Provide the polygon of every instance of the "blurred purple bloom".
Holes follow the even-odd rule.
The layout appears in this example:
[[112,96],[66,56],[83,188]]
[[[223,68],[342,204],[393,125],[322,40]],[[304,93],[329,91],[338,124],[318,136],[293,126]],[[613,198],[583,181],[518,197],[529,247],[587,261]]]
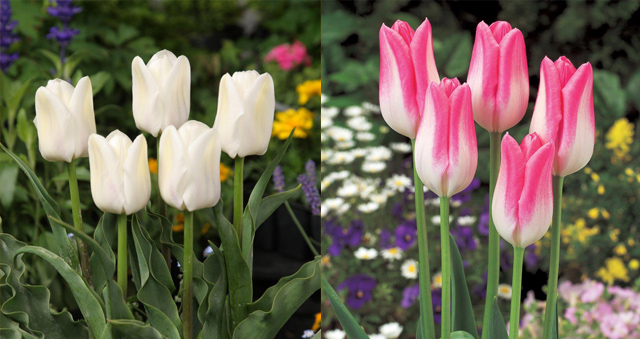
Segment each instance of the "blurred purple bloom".
[[11,20],[12,12],[11,6],[9,0],[1,0],[0,3],[0,71],[5,72],[18,58],[18,53],[6,53],[12,44],[20,40],[20,39],[13,31],[19,22]]
[[342,249],[347,245],[354,247],[359,245],[363,234],[364,224],[359,220],[352,221],[350,227],[346,229],[339,225],[335,224],[333,220],[329,219],[324,222],[326,232],[332,237],[332,244],[328,249],[329,255],[336,256],[340,255]]
[[500,267],[506,270],[508,270],[512,268],[513,264],[513,255],[510,251],[506,251],[506,242],[504,242],[501,238],[500,240],[500,259],[501,265]]
[[489,195],[487,194],[485,198],[485,204],[482,210],[482,212],[479,219],[478,226],[478,233],[484,236],[488,236],[489,234],[489,223],[490,219],[489,210]]
[[359,309],[365,303],[371,299],[371,293],[377,284],[375,279],[365,274],[359,274],[351,277],[338,285],[337,290],[341,290],[348,287],[348,294],[346,300],[346,304],[353,309]]
[[393,246],[391,242],[391,231],[386,229],[380,232],[380,247],[383,249],[387,249],[392,247]]
[[486,291],[488,276],[488,272],[485,272],[483,276],[483,283],[481,283],[474,285],[471,291],[471,293],[477,296],[482,299],[486,299]]
[[442,304],[441,289],[433,289],[431,292],[432,302],[434,314],[434,319],[435,323],[440,324],[441,324],[441,312]]
[[55,7],[51,6],[47,8],[48,14],[59,19],[66,24],[71,20],[72,16],[82,11],[82,7],[74,6],[72,4],[72,0],[57,0],[53,2],[55,3]]
[[312,211],[312,215],[320,215],[320,205],[321,205],[319,193],[314,181],[311,181],[309,177],[305,175],[300,175],[298,178],[298,182],[302,185],[302,189],[305,195],[306,199],[310,206]]
[[278,192],[283,192],[285,189],[285,181],[282,168],[279,164],[274,170],[272,178],[274,185],[274,189]]
[[470,200],[471,198],[471,192],[475,190],[480,187],[480,180],[476,178],[474,178],[470,184],[462,191],[452,196],[451,199],[452,201],[456,201],[462,204]]
[[536,254],[535,252],[538,246],[534,243],[529,246],[525,249],[525,256],[524,258],[527,268],[531,269],[535,268],[538,262],[539,258]]
[[402,203],[398,202],[392,206],[392,212],[393,216],[401,220],[403,219],[404,212],[403,205]]
[[419,297],[419,284],[415,284],[410,286],[405,287],[403,291],[403,295],[401,303],[401,306],[406,309],[413,305],[415,302]]
[[417,228],[415,220],[407,220],[402,224],[397,227],[395,231],[395,245],[404,251],[411,247],[415,243],[417,234]]
[[305,169],[307,177],[309,178],[311,182],[315,183],[317,180],[316,163],[312,160],[308,160],[305,165]]
[[451,230],[451,234],[452,234],[457,245],[462,255],[463,254],[468,251],[473,251],[477,248],[477,244],[476,240],[474,236],[473,229],[470,227],[456,227]]
[[56,26],[50,27],[49,33],[45,36],[49,39],[53,39],[57,41],[61,46],[67,46],[76,35],[79,34],[79,30],[67,27],[60,29]]

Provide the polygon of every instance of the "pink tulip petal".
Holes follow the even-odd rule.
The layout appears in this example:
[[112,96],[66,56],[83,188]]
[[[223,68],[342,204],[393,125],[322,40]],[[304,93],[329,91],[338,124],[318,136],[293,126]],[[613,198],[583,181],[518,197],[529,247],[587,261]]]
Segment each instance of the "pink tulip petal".
[[501,44],[501,42],[504,37],[508,33],[512,30],[512,27],[508,22],[504,21],[499,21],[492,23],[489,27],[493,35],[496,42],[496,43]]
[[440,80],[436,66],[433,49],[432,31],[430,22],[426,19],[417,29],[410,44],[411,54],[415,71],[416,81],[416,98],[420,115],[424,110],[424,106],[427,87],[431,82],[439,83]]
[[477,163],[477,142],[471,102],[471,92],[468,84],[459,85],[459,81],[456,78],[451,83],[458,85],[449,98],[450,106],[449,118],[448,159],[446,195],[450,197],[466,188],[472,181],[476,171]]
[[529,96],[529,84],[527,62],[525,48],[524,37],[518,29],[514,29],[507,33],[500,43],[498,83],[495,99],[496,110],[493,122],[493,130],[500,132],[504,131],[514,126],[523,118],[527,108]]
[[397,20],[392,26],[391,29],[397,32],[405,41],[407,45],[410,45],[412,40],[415,33],[411,26],[408,23],[401,20]]
[[495,188],[492,204],[492,215],[496,228],[501,236],[506,239],[512,239],[513,233],[517,228],[519,221],[519,206],[518,202],[520,198],[524,184],[524,172],[526,161],[516,140],[507,133],[503,138],[501,145],[501,161],[500,168]]
[[527,161],[543,144],[541,140],[536,133],[532,133],[525,136],[520,146],[522,154],[524,155]]
[[496,104],[496,92],[498,85],[498,63],[500,47],[496,42],[492,32],[485,22],[480,22],[477,27],[475,41],[467,81],[471,87],[474,117],[477,123],[488,131],[494,131],[494,119]]
[[560,81],[561,86],[564,87],[576,72],[576,68],[573,65],[569,59],[564,56],[559,57],[554,63],[554,64],[559,73]]
[[561,94],[562,88],[558,72],[556,67],[552,61],[546,56],[541,63],[540,70],[540,83],[530,127],[530,133],[535,132],[541,139],[545,143],[556,138],[560,122],[562,119],[562,98]]

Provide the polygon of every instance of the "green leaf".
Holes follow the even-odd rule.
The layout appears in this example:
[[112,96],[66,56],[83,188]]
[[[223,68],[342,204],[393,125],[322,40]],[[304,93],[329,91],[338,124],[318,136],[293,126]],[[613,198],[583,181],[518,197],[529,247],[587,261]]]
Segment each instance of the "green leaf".
[[3,207],[8,208],[10,207],[13,201],[15,191],[19,168],[15,164],[10,164],[1,167],[0,170],[0,187],[3,187],[0,191],[0,200]]
[[33,143],[35,143],[37,139],[37,131],[35,126],[32,120],[28,119],[26,115],[26,111],[24,109],[20,109],[17,118],[17,126],[16,124],[18,136],[20,140],[24,142],[28,149]]
[[494,302],[491,313],[490,317],[489,328],[485,330],[489,333],[488,337],[494,339],[509,339],[509,336],[507,332],[506,327],[503,316],[499,309],[497,302],[497,298],[494,297]]
[[260,299],[251,304],[247,305],[249,316],[238,325],[233,335],[234,339],[250,338],[261,339],[270,339],[275,337],[280,329],[299,307],[315,292],[320,289],[320,277],[321,273],[320,264],[320,256],[303,265],[298,272],[290,276],[282,278],[278,283],[267,290]]
[[594,70],[593,90],[594,100],[594,106],[597,112],[602,115],[611,119],[616,119],[625,115],[626,109],[626,92],[621,87],[619,75],[611,72],[600,70]]
[[[38,178],[28,165],[22,161],[19,157],[10,151],[3,145],[0,142],[0,147],[14,160],[29,179],[41,202],[48,217],[53,217],[56,219],[60,219],[59,214],[59,207],[40,182]],[[79,269],[79,264],[77,255],[72,246],[63,227],[62,227],[54,222],[50,222],[52,230],[56,240],[57,251],[65,261],[75,269]]]
[[322,289],[327,294],[337,318],[347,335],[348,339],[367,339],[369,338],[357,322],[350,313],[335,291],[329,283],[324,277],[321,277]]
[[466,282],[464,268],[460,253],[454,238],[450,234],[452,274],[452,331],[463,331],[471,334],[473,338],[478,338],[477,327],[473,312],[473,307]]
[[7,95],[6,104],[7,104],[8,116],[10,120],[14,120],[19,107],[26,92],[31,84],[31,79],[23,83],[16,81],[9,86],[8,87],[8,93],[4,93]]
[[348,14],[347,12],[341,10],[337,10],[329,13],[323,13],[321,16],[321,23],[322,27],[332,27],[332,29],[325,29],[321,30],[321,39],[323,43],[328,45],[332,43],[337,43],[342,41],[352,34],[356,32],[359,27],[360,29],[362,22],[362,18],[358,16]]
[[113,338],[142,339],[162,339],[166,338],[157,330],[149,325],[137,320],[128,320],[121,319],[117,320],[109,320],[108,325],[110,327]]
[[37,51],[42,54],[44,56],[51,61],[56,71],[57,75],[61,76],[62,74],[62,64],[60,58],[60,56],[48,50],[44,49],[41,49]]
[[64,78],[69,78],[76,68],[82,61],[86,57],[92,52],[85,50],[78,50],[72,54],[72,55],[65,59],[65,62],[63,68],[63,74]]
[[466,33],[458,33],[451,36],[444,40],[441,45],[434,45],[434,52],[439,68],[445,72],[440,76],[445,76],[451,78],[467,74],[470,62],[472,49],[472,40],[470,34],[465,32]]
[[[206,310],[202,305],[198,312],[198,316],[203,324],[202,330],[198,338],[228,338],[227,327],[227,320],[224,313],[227,290],[227,282],[225,265],[224,260],[224,255],[219,248],[209,241],[209,243],[214,252],[205,260],[204,265],[206,274],[204,278],[210,283],[214,284],[207,298],[207,305]],[[211,275],[218,273],[217,279]]]
[[290,190],[268,196],[262,199],[256,223],[256,229],[279,207],[286,201],[297,195],[301,190],[301,185],[300,185]]
[[53,266],[69,285],[71,290],[78,305],[94,336],[99,337],[105,329],[106,325],[106,319],[101,304],[94,294],[86,284],[82,277],[61,258],[48,250],[39,247],[31,246],[26,246],[17,250],[16,253],[29,253],[34,254],[47,261]]
[[92,86],[92,91],[94,96],[99,93],[107,82],[111,77],[111,76],[108,72],[104,71],[100,71],[100,72],[90,76],[90,78]]
[[467,332],[463,331],[454,331],[456,332],[452,332],[450,336],[451,339],[471,339],[475,338],[473,335]]

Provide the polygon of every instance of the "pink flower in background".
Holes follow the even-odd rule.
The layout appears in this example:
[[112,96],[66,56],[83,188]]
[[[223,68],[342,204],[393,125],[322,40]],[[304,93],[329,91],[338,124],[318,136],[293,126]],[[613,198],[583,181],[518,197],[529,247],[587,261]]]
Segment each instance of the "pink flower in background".
[[589,283],[585,282],[585,285],[587,285],[587,288],[581,296],[581,301],[584,303],[588,303],[597,301],[603,293],[605,288],[603,284],[595,281],[589,281]]
[[296,41],[292,44],[282,44],[275,47],[265,56],[265,62],[269,62],[276,61],[282,70],[289,71],[295,67],[303,64],[310,67],[311,59],[307,52],[306,46],[299,41]]
[[605,336],[610,339],[620,339],[627,338],[629,331],[627,326],[620,316],[616,314],[608,314],[604,316],[600,325],[600,329]]

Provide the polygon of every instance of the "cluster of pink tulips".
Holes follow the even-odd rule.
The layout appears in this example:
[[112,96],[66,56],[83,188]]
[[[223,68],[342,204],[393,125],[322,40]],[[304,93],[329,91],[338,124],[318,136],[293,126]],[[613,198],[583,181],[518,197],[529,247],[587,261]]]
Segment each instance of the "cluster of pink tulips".
[[[441,338],[449,339],[452,331],[451,302],[451,258],[449,236],[449,198],[468,186],[476,172],[478,153],[474,121],[490,133],[490,196],[491,202],[487,292],[483,328],[488,328],[490,315],[498,287],[500,236],[514,246],[513,290],[510,324],[510,338],[518,337],[523,249],[541,239],[552,226],[551,270],[548,284],[544,339],[550,338],[557,293],[559,256],[562,183],[564,177],[583,168],[592,156],[595,139],[593,96],[593,70],[588,62],[577,68],[564,56],[554,62],[545,56],[541,63],[539,88],[529,132],[520,144],[506,132],[498,149],[502,133],[519,123],[525,115],[529,100],[529,80],[525,41],[521,32],[506,22],[478,23],[467,83],[462,83],[457,79],[440,79],[434,57],[431,25],[426,19],[415,32],[407,22],[398,21],[390,28],[382,24],[380,31],[380,106],[383,117],[391,128],[412,140],[415,171],[416,211],[420,246],[419,267],[420,289],[421,320],[419,330],[425,338],[436,338],[429,290],[430,274],[423,195],[423,183],[440,197],[442,269],[442,315]],[[489,331],[483,330],[483,338],[489,338]]]

